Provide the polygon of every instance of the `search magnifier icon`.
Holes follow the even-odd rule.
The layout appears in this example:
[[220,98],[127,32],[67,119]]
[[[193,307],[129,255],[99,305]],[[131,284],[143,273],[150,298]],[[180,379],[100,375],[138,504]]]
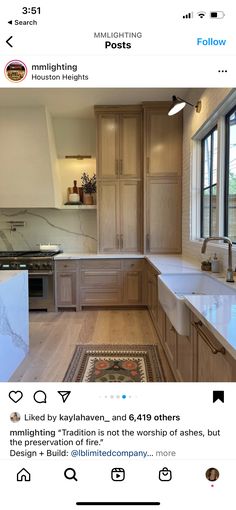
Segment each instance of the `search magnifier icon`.
[[65,478],[69,480],[73,480],[78,481],[76,477],[76,472],[74,468],[67,468],[64,472],[64,474]]

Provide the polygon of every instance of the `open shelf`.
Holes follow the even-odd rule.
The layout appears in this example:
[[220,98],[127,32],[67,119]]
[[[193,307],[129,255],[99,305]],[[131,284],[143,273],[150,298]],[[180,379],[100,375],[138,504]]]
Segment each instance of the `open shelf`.
[[76,205],[64,205],[59,209],[68,210],[92,210],[97,209],[97,205],[78,205],[74,204]]

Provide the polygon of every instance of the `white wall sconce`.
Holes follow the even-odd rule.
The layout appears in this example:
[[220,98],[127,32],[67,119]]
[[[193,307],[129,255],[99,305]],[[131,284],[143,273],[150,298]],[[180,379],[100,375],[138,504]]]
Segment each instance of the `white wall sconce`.
[[170,116],[177,114],[179,112],[187,105],[194,107],[197,113],[200,113],[201,109],[202,103],[201,101],[198,101],[196,105],[194,105],[186,100],[181,98],[174,95],[172,97],[172,105],[168,113],[169,117]]

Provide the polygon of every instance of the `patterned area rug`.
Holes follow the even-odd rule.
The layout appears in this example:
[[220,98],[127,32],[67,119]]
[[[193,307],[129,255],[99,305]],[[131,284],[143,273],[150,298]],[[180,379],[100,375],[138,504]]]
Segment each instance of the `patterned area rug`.
[[105,344],[99,345],[94,345],[88,344],[87,346],[77,345],[74,354],[63,381],[72,382],[160,382],[165,381],[159,355],[158,350],[156,345],[109,345]]

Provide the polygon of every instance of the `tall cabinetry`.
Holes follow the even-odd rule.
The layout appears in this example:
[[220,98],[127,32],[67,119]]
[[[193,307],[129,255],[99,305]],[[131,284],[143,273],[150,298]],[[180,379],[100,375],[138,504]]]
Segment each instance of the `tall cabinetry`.
[[98,212],[99,252],[103,253],[124,252],[136,253],[142,251],[142,122],[142,108],[137,106],[99,107],[95,107],[97,122],[97,157],[98,163],[97,167],[98,189]]
[[168,116],[168,112],[170,108],[170,102],[151,103],[143,103],[144,111],[144,176],[145,218],[144,231],[145,249],[147,253],[177,253],[181,252],[181,180],[182,158],[182,115]]

